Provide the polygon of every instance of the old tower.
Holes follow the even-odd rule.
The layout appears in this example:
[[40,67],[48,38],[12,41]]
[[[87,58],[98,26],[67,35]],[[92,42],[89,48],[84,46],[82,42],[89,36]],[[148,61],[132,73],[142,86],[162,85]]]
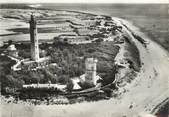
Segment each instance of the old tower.
[[96,85],[97,81],[96,76],[96,65],[98,60],[95,58],[87,58],[85,62],[86,71],[85,74],[85,80],[86,82],[91,83],[95,85]]
[[38,62],[39,58],[39,47],[38,43],[37,32],[36,21],[33,14],[31,16],[30,23],[29,21],[30,25],[30,34],[31,48],[31,59],[37,62]]

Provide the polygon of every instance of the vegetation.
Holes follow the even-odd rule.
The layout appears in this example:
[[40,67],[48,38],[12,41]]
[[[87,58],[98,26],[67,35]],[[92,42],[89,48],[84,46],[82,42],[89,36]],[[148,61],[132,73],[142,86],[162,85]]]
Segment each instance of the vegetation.
[[114,43],[112,42],[104,42],[100,43],[96,43],[76,45],[62,44],[55,43],[53,46],[55,46],[50,50],[49,48],[48,52],[52,58],[52,62],[57,63],[58,67],[63,70],[64,75],[68,75],[70,77],[74,77],[82,75],[85,71],[84,60],[89,57],[95,57],[98,59],[97,70],[98,74],[104,79],[105,83],[105,84],[111,82],[113,79],[114,81],[114,75],[116,71],[115,70],[114,59],[118,51],[119,47],[114,45]]
[[140,58],[139,51],[136,46],[135,43],[132,42],[129,36],[124,36],[124,38],[126,42],[125,46],[125,50],[127,50],[124,55],[126,59],[130,65],[129,67],[133,69],[133,70],[138,72],[140,70],[141,64]]
[[21,84],[24,84],[24,81],[20,79],[13,77],[14,76],[10,74],[11,70],[11,66],[15,64],[15,61],[14,61],[9,58],[5,56],[1,56],[0,54],[0,62],[1,60],[0,65],[0,72],[1,70],[0,75],[1,88],[2,94],[3,92],[5,89],[5,88],[9,87],[14,89],[19,88],[23,85]]
[[[24,69],[20,71],[11,71],[11,66],[15,64],[15,62],[10,60],[9,59],[8,57],[4,58],[0,57],[3,62],[1,66],[2,71],[0,75],[1,78],[2,88],[8,87],[13,88],[21,88],[22,84],[41,83],[47,83],[49,82],[54,83],[67,84],[67,89],[69,92],[73,88],[70,79],[71,78],[79,76],[85,73],[85,58],[90,57],[96,57],[99,61],[97,65],[97,70],[98,74],[102,77],[104,81],[103,84],[107,84],[113,81],[114,79],[115,71],[114,58],[116,55],[118,51],[119,47],[115,46],[113,42],[98,42],[100,43],[95,43],[80,45],[74,45],[55,43],[50,47],[52,45],[44,44],[41,47],[47,52],[47,55],[51,56],[51,61],[57,65],[55,66],[50,65],[44,69],[39,69],[35,71],[31,71]],[[22,55],[26,57],[27,53],[30,53],[26,51],[23,50],[28,50],[29,46],[23,46],[22,45],[23,49],[22,51],[21,46],[17,45],[17,47]]]
[[94,87],[94,84],[86,82],[82,83],[79,83],[80,87],[82,87],[82,89],[86,89]]

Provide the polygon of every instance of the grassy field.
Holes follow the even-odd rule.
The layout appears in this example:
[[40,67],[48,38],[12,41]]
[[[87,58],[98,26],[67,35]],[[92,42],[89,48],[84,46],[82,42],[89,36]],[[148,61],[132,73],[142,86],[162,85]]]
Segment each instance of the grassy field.
[[88,13],[98,14],[102,15],[106,15],[116,17],[118,17],[129,20],[142,30],[145,33],[153,40],[160,44],[162,46],[168,51],[169,51],[169,13],[168,8],[169,10],[168,4],[83,4],[58,4],[43,4],[42,7],[47,8],[54,9],[58,9],[82,11]]
[[[86,9],[91,12],[94,13],[118,17],[125,19],[131,22],[135,25],[140,28],[142,32],[143,32],[153,40],[160,44],[163,47],[168,51],[169,51],[169,13],[168,8],[169,10],[168,4],[104,4],[106,5],[99,4],[101,5],[97,5],[97,7],[93,7],[91,8],[92,5],[87,6]],[[82,11],[86,11],[84,8]]]
[[[122,18],[130,21],[135,25],[140,28],[142,32],[143,32],[153,40],[160,44],[163,47],[168,51],[169,51],[169,13],[168,9],[169,9],[167,4],[138,4],[130,5],[132,4],[119,5],[113,4],[115,5],[106,5],[108,6],[107,8],[103,7],[102,6],[99,10],[97,7],[97,12],[101,14],[104,14]],[[93,12],[94,10],[90,10]],[[96,10],[96,7],[95,9]]]

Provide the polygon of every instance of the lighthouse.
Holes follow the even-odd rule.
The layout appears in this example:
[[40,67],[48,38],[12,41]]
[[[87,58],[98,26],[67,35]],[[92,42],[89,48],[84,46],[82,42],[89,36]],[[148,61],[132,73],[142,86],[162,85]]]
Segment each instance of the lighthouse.
[[35,19],[33,14],[32,13],[31,18],[29,23],[30,25],[30,34],[31,48],[31,59],[34,61],[38,62],[39,58],[39,48],[37,34],[37,28],[36,23],[37,25],[36,19]]

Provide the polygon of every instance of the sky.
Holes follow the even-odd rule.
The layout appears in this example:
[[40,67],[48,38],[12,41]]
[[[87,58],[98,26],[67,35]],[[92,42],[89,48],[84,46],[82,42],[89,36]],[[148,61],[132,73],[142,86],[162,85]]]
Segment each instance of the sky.
[[0,0],[0,3],[169,3],[169,0]]

